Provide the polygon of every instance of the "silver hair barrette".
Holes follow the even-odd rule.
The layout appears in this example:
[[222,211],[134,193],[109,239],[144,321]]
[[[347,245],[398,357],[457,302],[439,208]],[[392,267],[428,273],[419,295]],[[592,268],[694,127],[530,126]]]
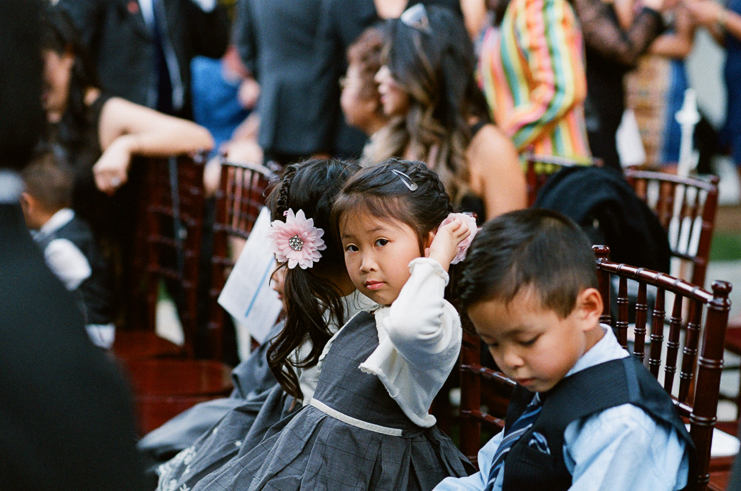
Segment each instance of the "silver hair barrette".
[[412,181],[412,179],[406,174],[401,171],[394,169],[390,170],[399,177],[402,182],[409,190],[413,192],[418,189],[418,185]]

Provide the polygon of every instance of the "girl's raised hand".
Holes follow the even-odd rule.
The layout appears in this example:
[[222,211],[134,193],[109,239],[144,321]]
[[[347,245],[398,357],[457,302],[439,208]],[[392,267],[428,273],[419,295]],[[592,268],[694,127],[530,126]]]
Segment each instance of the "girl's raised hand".
[[472,232],[467,221],[460,216],[456,216],[448,223],[440,226],[435,234],[430,246],[425,252],[425,256],[434,259],[440,263],[443,268],[447,271],[451,263],[458,253],[458,248],[459,244],[471,235]]

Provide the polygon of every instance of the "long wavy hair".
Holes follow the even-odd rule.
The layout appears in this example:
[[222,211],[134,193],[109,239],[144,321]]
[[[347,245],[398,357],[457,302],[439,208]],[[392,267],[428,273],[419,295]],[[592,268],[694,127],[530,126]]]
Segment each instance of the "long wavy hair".
[[[269,367],[284,391],[298,400],[304,399],[295,368],[306,368],[316,365],[324,347],[332,335],[328,325],[332,320],[341,326],[346,320],[342,299],[343,295],[338,286],[328,279],[346,273],[343,250],[332,231],[330,216],[334,200],[346,180],[360,168],[358,164],[336,160],[315,159],[287,166],[280,181],[273,189],[266,200],[273,220],[285,220],[284,212],[291,208],[294,212],[303,210],[307,218],[312,218],[315,227],[323,229],[326,249],[321,251],[322,257],[312,268],[304,269],[299,268],[287,269],[284,283],[285,315],[285,326],[278,336],[272,341],[267,352]],[[312,348],[304,359],[293,359],[292,354],[307,341]],[[287,268],[285,263],[278,266]]]
[[471,41],[461,18],[447,8],[426,6],[429,31],[407,25],[400,19],[387,20],[382,61],[389,69],[394,79],[409,94],[409,109],[405,116],[393,118],[385,128],[380,131],[364,156],[366,163],[374,164],[392,157],[401,157],[408,147],[416,159],[424,161],[437,172],[453,200],[456,204],[468,189],[469,174],[465,152],[472,138],[468,118],[474,117],[480,120],[489,120],[485,101],[475,81],[476,59]]

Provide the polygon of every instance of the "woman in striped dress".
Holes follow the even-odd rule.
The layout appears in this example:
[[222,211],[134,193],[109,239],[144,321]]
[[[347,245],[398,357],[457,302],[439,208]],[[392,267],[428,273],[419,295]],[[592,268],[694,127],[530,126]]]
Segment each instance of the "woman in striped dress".
[[588,163],[591,157],[586,132],[584,113],[584,103],[586,96],[586,79],[582,35],[573,9],[567,0],[497,0],[490,3],[490,8],[504,14],[495,16],[496,26],[489,27],[483,39],[479,63],[480,80],[495,122],[512,139],[520,153],[530,151],[538,154],[563,156]]

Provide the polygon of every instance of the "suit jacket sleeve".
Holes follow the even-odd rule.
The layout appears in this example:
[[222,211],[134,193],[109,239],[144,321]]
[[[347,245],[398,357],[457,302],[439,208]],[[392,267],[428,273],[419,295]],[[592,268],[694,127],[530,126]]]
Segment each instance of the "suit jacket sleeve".
[[258,50],[254,28],[254,21],[251,6],[251,0],[238,0],[237,9],[237,17],[234,24],[233,38],[232,42],[236,47],[240,58],[254,78],[257,79],[259,75],[257,65],[257,50]]

